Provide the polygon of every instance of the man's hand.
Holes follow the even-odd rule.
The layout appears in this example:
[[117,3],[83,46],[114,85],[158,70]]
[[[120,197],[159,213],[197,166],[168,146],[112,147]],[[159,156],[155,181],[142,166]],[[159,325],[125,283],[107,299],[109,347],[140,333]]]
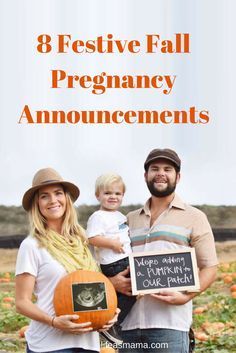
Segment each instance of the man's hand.
[[156,294],[151,294],[152,297],[157,299],[163,302],[174,305],[182,305],[186,303],[191,300],[194,295],[193,293],[184,293],[176,291],[164,290],[165,289],[161,290],[160,291],[160,292]]
[[163,302],[174,305],[182,305],[186,303],[192,299],[197,295],[198,295],[211,285],[211,283],[215,280],[217,267],[215,266],[211,266],[213,267],[204,268],[200,270],[199,275],[200,287],[200,291],[198,292],[190,292],[186,293],[175,291],[171,291],[167,289],[159,290],[161,291],[157,294],[151,294],[151,296]]
[[114,286],[117,292],[119,292],[128,296],[130,296],[132,295],[131,286],[131,279],[126,277],[129,273],[129,268],[128,268],[123,271],[112,277],[109,277],[110,280]]

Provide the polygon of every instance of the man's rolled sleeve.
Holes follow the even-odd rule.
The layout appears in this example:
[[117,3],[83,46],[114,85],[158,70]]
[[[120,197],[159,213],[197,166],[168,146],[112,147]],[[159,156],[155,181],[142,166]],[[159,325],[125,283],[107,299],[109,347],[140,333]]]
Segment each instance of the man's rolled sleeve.
[[190,245],[195,248],[198,267],[200,269],[217,265],[218,263],[215,246],[214,237],[211,227],[206,216],[203,212],[199,211],[195,218],[194,222],[191,236]]

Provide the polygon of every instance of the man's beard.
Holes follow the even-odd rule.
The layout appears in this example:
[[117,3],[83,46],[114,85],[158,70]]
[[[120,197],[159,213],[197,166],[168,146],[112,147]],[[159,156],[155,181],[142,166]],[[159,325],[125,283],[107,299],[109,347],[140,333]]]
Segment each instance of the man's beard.
[[175,190],[177,182],[176,183],[177,177],[176,180],[172,183],[167,182],[167,186],[166,189],[162,190],[158,190],[155,186],[155,180],[147,181],[146,180],[147,186],[152,196],[159,197],[159,198],[168,196],[172,194]]

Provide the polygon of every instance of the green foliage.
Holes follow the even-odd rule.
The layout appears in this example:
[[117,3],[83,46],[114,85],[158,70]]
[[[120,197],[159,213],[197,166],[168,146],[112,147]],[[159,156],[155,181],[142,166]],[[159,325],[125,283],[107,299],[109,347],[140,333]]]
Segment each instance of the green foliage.
[[[22,207],[11,206],[11,207],[4,206],[0,206],[0,235],[8,235],[27,234],[29,229],[28,219],[27,214]],[[195,206],[202,210],[208,217],[210,223],[213,228],[236,228],[236,206],[215,206],[204,205],[200,206]],[[86,228],[87,221],[90,215],[100,207],[97,205],[82,205],[77,208],[78,218],[81,225]],[[122,213],[126,214],[130,212],[141,207],[139,203],[138,205],[134,205],[122,206],[120,209]]]
[[15,312],[15,309],[11,310],[12,309],[3,309],[1,310],[0,319],[0,332],[13,332],[17,331],[22,327],[28,325],[29,321],[28,319],[21,315]]
[[223,206],[225,205],[218,206],[203,205],[199,206],[194,206],[196,207],[203,211],[207,216],[212,227],[217,228],[236,228],[236,206]]
[[213,341],[208,341],[203,344],[198,344],[197,348],[195,352],[198,353],[202,352],[203,353],[235,353],[236,351],[236,337],[231,337],[230,340],[228,335],[224,335],[220,337],[218,338],[220,339]]
[[[77,208],[78,219],[80,224],[85,228],[89,217],[90,217],[90,215],[99,209],[99,205],[89,205],[91,206],[86,205],[82,205]],[[123,206],[119,209],[122,213],[126,215],[130,212],[141,207],[141,205],[131,205],[127,206]]]
[[0,301],[1,305],[0,310],[0,332],[6,333],[18,331],[22,326],[28,325],[29,321],[27,318],[17,313],[16,312],[14,302],[13,304],[9,304],[10,307],[4,307],[3,300],[3,298],[8,297],[14,297],[14,293],[12,292],[0,292]]
[[[233,283],[225,284],[221,275],[225,273],[225,269],[220,267],[218,278],[211,288],[207,290],[199,296],[194,299],[194,307],[204,307],[205,309],[203,313],[194,315],[193,326],[195,333],[200,332],[205,333],[208,337],[208,341],[201,341],[197,340],[197,344],[196,353],[236,353],[236,299],[231,298],[230,287]],[[227,273],[235,273],[236,262],[232,262],[227,270]],[[235,278],[234,282],[236,282]]]
[[[15,276],[14,272],[7,272],[7,277],[6,277],[6,273],[4,272],[0,272],[0,278],[11,278],[10,279],[12,282],[15,278]],[[0,299],[1,297],[1,292],[0,294]]]
[[25,351],[25,343],[21,341],[20,341],[16,338],[5,338],[1,339],[0,337],[0,346],[1,352],[11,352],[24,353]]
[[28,234],[28,228],[29,230],[27,213],[24,211],[22,207],[11,206],[11,207],[4,206],[0,206],[0,235],[13,235]]

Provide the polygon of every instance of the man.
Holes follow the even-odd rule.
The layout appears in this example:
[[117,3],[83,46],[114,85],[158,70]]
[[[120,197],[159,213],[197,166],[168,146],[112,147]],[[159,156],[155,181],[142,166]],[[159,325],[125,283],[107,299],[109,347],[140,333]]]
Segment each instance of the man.
[[[179,157],[175,151],[168,149],[154,149],[149,154],[144,164],[146,184],[152,196],[142,208],[128,214],[128,218],[133,252],[173,250],[184,249],[191,247],[195,248],[200,280],[200,292],[208,288],[215,279],[217,260],[212,230],[205,215],[199,210],[184,203],[175,193],[176,186],[179,182],[181,162]],[[188,335],[192,319],[192,300],[198,293],[171,291],[165,289],[156,294],[145,295],[138,299],[122,326],[122,337],[125,343],[119,352],[126,353],[146,352],[169,353],[187,353],[189,349],[189,340]],[[125,270],[111,279],[117,290],[125,294],[130,294],[130,281],[126,276],[129,270]]]

